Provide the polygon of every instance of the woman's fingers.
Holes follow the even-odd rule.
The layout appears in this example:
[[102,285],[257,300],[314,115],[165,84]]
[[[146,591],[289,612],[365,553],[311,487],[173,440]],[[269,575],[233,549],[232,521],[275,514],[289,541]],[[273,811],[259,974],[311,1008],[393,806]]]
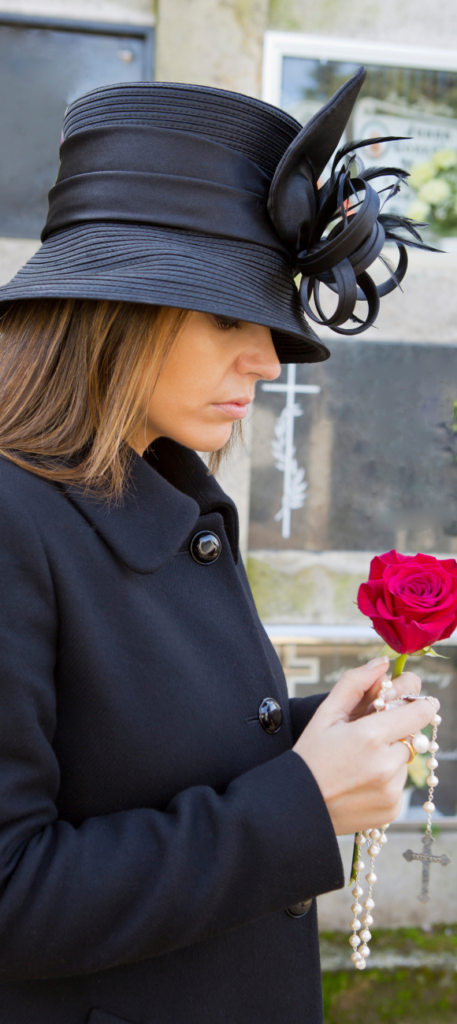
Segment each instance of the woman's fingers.
[[349,717],[367,692],[376,684],[380,685],[390,660],[386,657],[379,657],[364,665],[356,668],[347,670],[341,678],[335,685],[321,708],[325,708],[326,713],[331,715],[333,719]]
[[393,743],[419,731],[429,724],[437,709],[433,698],[416,700],[409,703],[404,703],[399,707],[392,708],[389,713],[383,712],[375,716],[369,716],[366,721],[369,728],[376,731],[377,738],[383,743]]
[[407,671],[392,681],[393,685],[386,695],[386,700],[392,701],[397,697],[407,694],[419,694],[421,690],[421,681],[419,676],[412,672]]

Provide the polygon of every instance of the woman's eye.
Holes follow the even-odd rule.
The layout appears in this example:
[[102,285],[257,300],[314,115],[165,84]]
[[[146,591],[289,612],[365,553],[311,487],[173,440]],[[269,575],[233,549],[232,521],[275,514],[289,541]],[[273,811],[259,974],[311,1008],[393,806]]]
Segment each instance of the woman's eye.
[[228,330],[233,328],[238,329],[240,328],[240,322],[232,318],[215,316],[214,318],[217,326],[222,330]]

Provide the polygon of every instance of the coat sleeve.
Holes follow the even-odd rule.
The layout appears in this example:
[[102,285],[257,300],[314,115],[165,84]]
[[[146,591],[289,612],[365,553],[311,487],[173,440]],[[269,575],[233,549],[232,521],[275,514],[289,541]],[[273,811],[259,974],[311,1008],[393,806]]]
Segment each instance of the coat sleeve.
[[52,746],[59,698],[53,683],[58,638],[58,611],[47,557],[32,517],[12,504],[9,513],[7,495],[3,494],[0,513],[0,976],[10,980],[72,976],[152,957],[197,942],[344,884],[337,841],[321,793],[308,767],[296,753],[289,751],[235,779],[222,795],[205,786],[192,787],[176,796],[164,811],[145,807],[90,818],[77,827],[58,817],[55,803],[59,787],[59,765]]
[[292,726],[293,742],[295,743],[310,721],[320,704],[324,701],[328,694],[311,695],[303,698],[290,698],[289,705]]

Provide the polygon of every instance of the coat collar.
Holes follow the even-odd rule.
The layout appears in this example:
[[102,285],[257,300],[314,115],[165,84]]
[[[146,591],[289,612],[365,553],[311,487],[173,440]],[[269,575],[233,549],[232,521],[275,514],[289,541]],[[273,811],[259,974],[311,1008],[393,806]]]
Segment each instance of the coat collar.
[[235,504],[222,490],[213,476],[208,476],[205,464],[196,453],[166,438],[160,438],[147,450],[144,457],[134,454],[129,486],[122,502],[110,505],[86,494],[76,487],[64,486],[68,497],[117,556],[132,570],[139,573],[152,573],[161,567],[181,546],[195,526],[199,517],[217,510],[223,515],[226,531],[235,561],[238,557],[238,519]]

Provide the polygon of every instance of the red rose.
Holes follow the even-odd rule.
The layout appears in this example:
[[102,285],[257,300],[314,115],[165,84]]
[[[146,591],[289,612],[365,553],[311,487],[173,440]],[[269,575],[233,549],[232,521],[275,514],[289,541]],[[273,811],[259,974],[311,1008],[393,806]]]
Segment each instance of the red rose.
[[411,654],[431,645],[438,640],[449,637],[457,626],[457,562],[453,559],[439,560],[432,556],[420,553],[414,556],[405,556],[393,550],[371,560],[369,581],[360,585],[358,593],[358,606],[361,612],[372,619],[374,629],[391,648],[399,654]]

